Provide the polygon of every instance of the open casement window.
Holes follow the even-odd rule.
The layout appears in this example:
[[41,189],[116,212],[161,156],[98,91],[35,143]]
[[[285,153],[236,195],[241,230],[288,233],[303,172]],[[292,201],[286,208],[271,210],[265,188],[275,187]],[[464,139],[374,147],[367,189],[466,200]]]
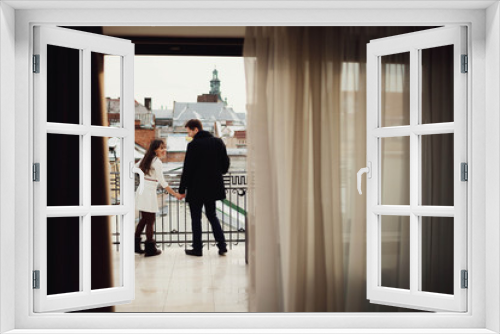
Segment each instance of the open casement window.
[[[134,251],[133,247],[134,213],[134,181],[132,172],[134,159],[134,119],[133,68],[134,46],[130,41],[55,27],[37,26],[34,30],[33,80],[34,84],[34,266],[34,312],[79,310],[114,305],[131,301],[134,297]],[[114,80],[121,85],[121,94],[118,105],[113,111],[112,123],[108,121],[107,109],[102,89],[102,61],[105,56],[121,57],[121,77]],[[109,146],[117,153],[110,160]],[[96,272],[102,272],[104,279],[100,280]],[[111,258],[111,245],[116,252]]]
[[467,264],[467,193],[466,170],[467,156],[466,115],[467,97],[466,28],[455,26],[434,29],[371,41],[367,46],[367,200],[367,299],[375,303],[424,310],[465,312],[467,308],[467,292],[465,288]]

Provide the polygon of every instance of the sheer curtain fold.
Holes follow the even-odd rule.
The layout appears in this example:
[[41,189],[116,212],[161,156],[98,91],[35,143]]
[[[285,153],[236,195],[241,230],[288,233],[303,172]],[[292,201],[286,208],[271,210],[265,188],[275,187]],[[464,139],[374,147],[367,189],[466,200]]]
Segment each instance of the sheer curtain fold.
[[[313,310],[342,311],[344,306],[343,245],[341,208],[340,169],[341,134],[339,121],[341,94],[341,51],[328,41],[340,38],[340,31],[335,29],[288,27],[248,28],[245,50],[247,65],[249,104],[249,127],[257,126],[258,119],[267,120],[265,125],[268,135],[268,152],[257,144],[260,129],[249,135],[250,149],[256,157],[270,154],[265,171],[269,180],[266,187],[274,207],[257,215],[251,225],[256,231],[255,238],[260,238],[259,228],[264,233],[272,224],[279,237],[274,240],[276,253],[272,255],[280,269],[274,278],[275,288],[281,294],[280,311],[309,311]],[[256,251],[256,261],[262,261],[258,257],[259,247]],[[259,190],[254,201],[259,202]],[[255,290],[260,291],[259,287],[254,285]]]
[[251,289],[250,310],[262,312],[359,312],[378,310],[366,301],[366,197],[356,192],[356,171],[366,165],[366,44],[372,39],[414,31],[422,28],[374,27],[247,27],[244,50],[247,83],[248,153],[250,186],[249,215],[251,276],[250,285]]

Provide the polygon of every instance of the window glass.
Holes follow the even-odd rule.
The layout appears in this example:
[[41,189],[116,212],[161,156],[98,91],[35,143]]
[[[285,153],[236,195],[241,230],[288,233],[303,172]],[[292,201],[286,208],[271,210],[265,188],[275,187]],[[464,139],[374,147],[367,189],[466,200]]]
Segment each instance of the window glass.
[[79,278],[80,274],[80,217],[59,217],[55,218],[47,218],[47,295],[68,293],[80,291],[80,282]]
[[409,216],[381,216],[381,286],[403,289],[410,289],[409,271],[410,257],[410,221]]
[[81,80],[80,75],[80,50],[52,45],[47,45],[47,122],[77,124],[81,124],[81,117],[80,84]]
[[77,206],[81,204],[80,199],[80,140],[80,136],[73,135],[51,134],[47,134],[47,206]]
[[381,126],[384,127],[409,125],[410,105],[410,89],[409,85],[410,79],[410,52],[404,52],[406,53],[394,54],[381,57],[381,87],[380,91],[381,97]]

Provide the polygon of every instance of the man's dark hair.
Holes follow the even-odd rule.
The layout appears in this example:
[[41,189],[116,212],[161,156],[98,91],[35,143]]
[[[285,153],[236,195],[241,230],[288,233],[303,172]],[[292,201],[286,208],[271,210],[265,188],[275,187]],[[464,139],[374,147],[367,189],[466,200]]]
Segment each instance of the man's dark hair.
[[195,128],[199,128],[197,129],[202,132],[203,128],[201,121],[198,119],[192,119],[186,122],[188,123],[185,124],[185,128],[189,128],[190,130],[194,130]]

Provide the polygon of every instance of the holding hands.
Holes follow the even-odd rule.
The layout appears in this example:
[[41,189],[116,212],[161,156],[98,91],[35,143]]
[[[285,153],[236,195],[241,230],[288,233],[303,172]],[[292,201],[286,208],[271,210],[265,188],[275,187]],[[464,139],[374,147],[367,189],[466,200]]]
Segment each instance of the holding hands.
[[177,200],[181,200],[185,198],[186,196],[185,194],[181,194],[179,193],[174,191],[170,186],[166,186],[165,189],[170,195],[175,197]]
[[187,196],[184,194],[180,194],[176,192],[175,191],[174,196],[175,196],[177,200],[181,200],[185,198]]

